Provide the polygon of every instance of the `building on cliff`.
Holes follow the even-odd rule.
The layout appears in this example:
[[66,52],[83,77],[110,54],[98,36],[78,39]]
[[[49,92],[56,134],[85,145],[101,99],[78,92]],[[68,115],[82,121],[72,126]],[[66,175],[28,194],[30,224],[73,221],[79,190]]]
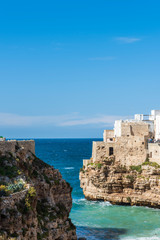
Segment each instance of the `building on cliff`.
[[160,110],[152,110],[150,115],[140,114],[135,115],[134,119],[128,120],[119,120],[115,121],[114,128],[113,130],[104,130],[103,137],[103,141],[93,142],[93,146],[92,157],[90,160],[84,160],[84,165],[85,165],[91,162],[100,161],[105,157],[108,157],[114,154],[116,162],[120,161],[121,165],[137,165],[142,164],[148,157],[150,161],[156,162],[160,165]]
[[80,171],[80,181],[81,187],[86,198],[90,200],[101,200],[108,201],[114,204],[118,204],[133,205],[155,207],[160,208],[160,111],[152,110],[150,115],[136,114],[134,119],[122,121],[122,120],[115,121],[114,128],[113,130],[104,130],[103,141],[93,142],[92,158],[83,161],[83,167]]

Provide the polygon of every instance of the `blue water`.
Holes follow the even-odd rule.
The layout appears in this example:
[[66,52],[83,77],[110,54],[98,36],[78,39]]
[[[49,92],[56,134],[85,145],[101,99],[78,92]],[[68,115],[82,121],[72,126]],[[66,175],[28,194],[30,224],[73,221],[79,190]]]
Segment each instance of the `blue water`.
[[155,240],[160,239],[160,210],[156,209],[151,209],[144,207],[114,206],[107,202],[94,202],[85,200],[82,189],[80,188],[79,175],[79,171],[82,166],[82,160],[91,157],[92,147],[92,141],[102,140],[100,139],[36,139],[36,155],[43,160],[58,169],[59,169],[64,179],[70,183],[73,188],[72,196],[73,198],[73,207],[70,216],[77,229],[77,233],[78,237],[85,237],[89,240],[102,240],[107,239],[111,240],[126,239],[140,239],[138,240],[150,239]]

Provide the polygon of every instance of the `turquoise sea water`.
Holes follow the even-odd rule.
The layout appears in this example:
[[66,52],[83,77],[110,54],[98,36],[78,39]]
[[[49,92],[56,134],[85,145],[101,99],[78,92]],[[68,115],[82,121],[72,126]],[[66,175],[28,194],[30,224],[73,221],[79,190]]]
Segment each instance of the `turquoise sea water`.
[[82,160],[91,157],[92,145],[92,141],[102,139],[36,139],[36,155],[43,160],[58,169],[59,169],[64,179],[68,181],[73,188],[72,196],[73,198],[73,207],[70,216],[77,229],[77,233],[78,237],[85,237],[89,240],[101,240],[108,239],[112,240],[125,239],[135,239],[142,240],[147,239],[155,240],[160,239],[160,210],[147,208],[146,207],[114,206],[107,202],[95,202],[85,200],[82,190],[80,187],[79,176],[79,171],[82,166]]

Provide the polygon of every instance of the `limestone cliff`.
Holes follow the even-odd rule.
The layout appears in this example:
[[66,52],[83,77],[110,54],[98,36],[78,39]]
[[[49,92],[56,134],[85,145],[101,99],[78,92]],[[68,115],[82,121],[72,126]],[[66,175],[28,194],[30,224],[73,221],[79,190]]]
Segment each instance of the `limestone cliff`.
[[[58,170],[56,170],[36,157],[28,148],[23,147],[18,142],[14,142],[14,150],[13,152],[4,151],[5,143],[3,143],[3,150],[0,154],[0,239],[36,240],[40,239],[51,240],[55,239],[60,240],[77,240],[75,227],[69,218],[69,214],[72,206],[71,191],[71,187],[62,177]],[[11,145],[13,148],[13,144],[7,143]]]
[[92,158],[89,164],[84,165],[80,172],[80,176],[81,186],[83,190],[85,197],[90,200],[100,200],[109,201],[114,204],[120,204],[133,205],[155,207],[160,208],[160,167],[157,163],[151,162],[147,159],[143,164],[136,166],[123,166],[120,162],[116,162],[114,156],[109,157],[104,157],[99,161],[92,162]]

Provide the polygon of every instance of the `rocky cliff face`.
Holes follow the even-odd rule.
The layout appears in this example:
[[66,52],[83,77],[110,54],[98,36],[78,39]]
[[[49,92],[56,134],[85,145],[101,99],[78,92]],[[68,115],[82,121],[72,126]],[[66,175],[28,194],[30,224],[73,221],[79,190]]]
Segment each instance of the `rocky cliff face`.
[[160,208],[160,167],[157,163],[149,162],[147,159],[142,165],[126,167],[121,165],[120,162],[115,162],[114,156],[107,158],[103,158],[103,160],[94,163],[90,163],[82,168],[80,172],[80,176],[81,186],[83,190],[85,197],[90,200],[100,200],[109,201],[114,204],[118,204],[133,205],[155,207]]
[[55,239],[60,240],[77,240],[75,227],[69,218],[69,214],[72,206],[71,191],[71,187],[62,177],[59,171],[50,166],[39,159],[31,152],[22,148],[17,145],[15,153],[8,152],[0,154],[0,239],[37,240],[43,239],[51,240]]

